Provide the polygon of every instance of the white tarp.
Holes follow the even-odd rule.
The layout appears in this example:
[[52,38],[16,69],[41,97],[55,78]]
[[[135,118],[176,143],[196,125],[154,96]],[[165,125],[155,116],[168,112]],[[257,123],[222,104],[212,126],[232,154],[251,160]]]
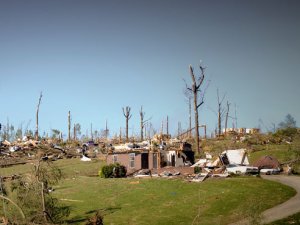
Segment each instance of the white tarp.
[[245,165],[249,165],[249,161],[247,155],[245,155],[246,153],[246,149],[238,149],[234,150],[227,150],[223,152],[222,153],[222,154],[226,154],[229,161],[229,164],[235,164],[239,165],[241,164]]
[[91,161],[91,159],[83,155],[81,159],[81,161]]

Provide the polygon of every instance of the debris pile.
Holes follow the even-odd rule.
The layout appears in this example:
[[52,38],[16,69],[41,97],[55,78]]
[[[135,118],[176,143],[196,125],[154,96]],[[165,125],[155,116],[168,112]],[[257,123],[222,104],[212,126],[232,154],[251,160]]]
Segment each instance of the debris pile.
[[6,140],[0,142],[0,167],[5,167],[19,164],[23,164],[28,163],[35,159],[50,160],[54,161],[59,159],[66,158],[81,158],[82,161],[91,161],[91,157],[92,158],[103,156],[103,152],[97,144],[92,145],[88,145],[84,144],[82,146],[78,143],[67,144],[62,142],[49,139],[44,139],[40,141],[36,141],[29,137],[25,137],[21,140],[19,139],[13,142],[10,142]]

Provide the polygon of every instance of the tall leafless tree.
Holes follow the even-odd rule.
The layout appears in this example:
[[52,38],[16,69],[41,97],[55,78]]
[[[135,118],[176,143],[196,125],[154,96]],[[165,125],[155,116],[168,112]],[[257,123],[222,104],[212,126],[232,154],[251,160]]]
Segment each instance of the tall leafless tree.
[[105,138],[107,141],[109,134],[109,132],[108,123],[106,119],[105,128]]
[[124,110],[124,107],[122,108],[124,117],[126,118],[126,142],[130,141],[129,140],[128,131],[128,123],[132,115],[131,112],[130,114],[131,108],[128,106],[126,106]]
[[188,93],[189,93],[193,96],[194,104],[195,124],[195,129],[196,149],[199,154],[200,152],[200,146],[199,131],[199,127],[198,110],[200,107],[204,102],[204,97],[205,91],[202,87],[204,81],[205,75],[204,70],[206,69],[200,65],[200,69],[201,73],[198,77],[195,76],[194,71],[192,66],[190,65],[189,67],[191,79],[192,79],[192,83],[189,87],[186,83],[186,89]]
[[189,137],[193,136],[192,135],[192,123],[191,108],[191,97],[189,97]]
[[76,139],[76,128],[74,123],[73,132],[73,138],[75,142]]
[[181,126],[181,122],[178,122],[177,131],[177,135],[179,139],[182,131]]
[[235,125],[236,130],[238,126],[237,121],[237,107],[235,103],[235,118],[234,116],[235,124]]
[[68,113],[68,141],[71,141],[71,115],[69,110]]
[[36,115],[36,126],[35,139],[38,140],[39,136],[39,110],[41,102],[42,97],[42,93],[41,91],[39,98],[37,106]]
[[[140,138],[142,142],[144,139],[144,130],[146,123],[152,118],[150,118],[146,120],[144,119],[145,113],[143,110],[143,109],[141,105],[140,114]],[[146,128],[145,130],[145,137],[146,135]]]
[[222,98],[223,99],[220,99],[219,90],[220,89],[217,89],[217,93],[218,107],[218,136],[220,137],[222,133],[222,129],[221,131],[222,125],[222,118],[225,110],[223,106],[222,108],[222,104],[224,100],[225,96],[225,93]]
[[144,126],[145,124],[144,120],[145,112],[143,112],[143,109],[141,105],[140,114],[140,138],[142,142],[144,138],[144,132],[143,134],[144,130]]
[[166,133],[168,137],[169,134],[169,119],[167,115],[166,124]]
[[225,125],[225,137],[227,134],[228,118],[229,116],[230,103],[227,101],[226,107],[227,106],[226,112]]

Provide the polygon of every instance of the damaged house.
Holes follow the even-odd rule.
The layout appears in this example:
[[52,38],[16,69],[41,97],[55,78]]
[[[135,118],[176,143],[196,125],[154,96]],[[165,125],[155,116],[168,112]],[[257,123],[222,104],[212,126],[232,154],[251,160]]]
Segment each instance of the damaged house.
[[107,164],[116,163],[123,165],[127,168],[127,173],[130,174],[142,169],[147,169],[151,170],[154,169],[158,169],[167,166],[177,167],[188,166],[192,165],[194,162],[194,153],[191,148],[191,145],[187,143],[180,143],[179,145],[167,146],[168,144],[162,145],[158,148],[154,148],[150,143],[145,142],[138,144],[128,144],[116,146],[108,153],[106,162]]

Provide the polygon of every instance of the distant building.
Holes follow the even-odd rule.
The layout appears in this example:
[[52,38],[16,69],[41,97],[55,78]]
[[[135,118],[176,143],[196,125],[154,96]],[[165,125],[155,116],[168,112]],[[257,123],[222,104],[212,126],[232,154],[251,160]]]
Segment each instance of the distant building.
[[[260,133],[260,129],[258,128],[227,128],[226,131],[226,133],[231,134],[245,135],[246,134],[256,134]],[[222,129],[223,133],[225,133],[225,128]]]

